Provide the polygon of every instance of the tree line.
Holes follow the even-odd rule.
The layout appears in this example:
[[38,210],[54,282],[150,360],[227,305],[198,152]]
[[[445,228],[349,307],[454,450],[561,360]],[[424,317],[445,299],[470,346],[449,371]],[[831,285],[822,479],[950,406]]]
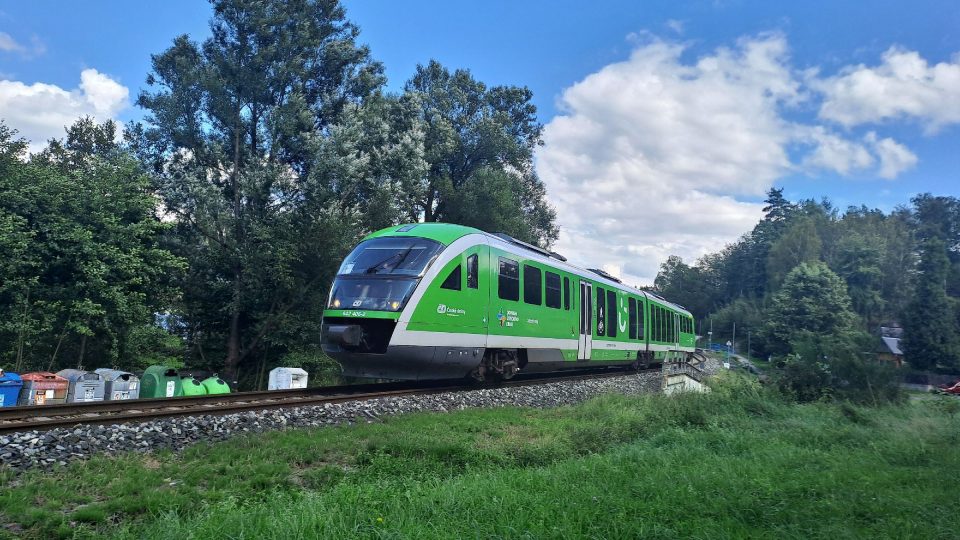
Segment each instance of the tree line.
[[[654,285],[658,292],[686,306],[695,314],[701,335],[713,329],[713,340],[723,342],[732,339],[736,323],[738,352],[747,353],[746,336],[750,335],[752,353],[761,358],[776,358],[784,365],[820,381],[809,388],[829,387],[828,379],[849,384],[851,378],[837,379],[837,369],[868,370],[877,367],[868,363],[880,348],[879,333],[881,326],[903,327],[902,348],[909,366],[923,370],[960,368],[960,199],[922,194],[889,213],[863,207],[851,207],[842,213],[827,200],[786,201],[782,189],[769,190],[762,220],[750,232],[718,252],[704,256],[690,266],[674,255],[662,264]],[[862,373],[853,378],[865,383],[870,379]]]
[[386,92],[382,65],[374,59],[338,2],[329,0],[213,0],[210,37],[199,43],[183,34],[168,48],[152,56],[152,69],[136,102],[145,112],[144,120],[126,125],[120,138],[116,124],[80,119],[42,152],[27,156],[26,142],[0,123],[0,364],[19,371],[116,365],[131,370],[157,363],[211,370],[251,386],[274,364],[317,367],[326,361],[319,349],[320,321],[330,283],[340,261],[363,235],[388,225],[411,221],[444,221],[500,231],[546,247],[558,236],[555,216],[533,167],[533,153],[543,134],[529,88],[486,85],[465,69],[450,69],[435,61],[419,66],[400,92]]

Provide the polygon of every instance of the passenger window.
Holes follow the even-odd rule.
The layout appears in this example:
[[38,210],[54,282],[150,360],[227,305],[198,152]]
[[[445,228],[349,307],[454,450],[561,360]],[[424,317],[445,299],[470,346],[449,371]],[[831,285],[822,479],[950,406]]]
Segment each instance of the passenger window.
[[616,293],[614,290],[607,290],[607,304],[608,320],[607,322],[608,326],[607,335],[611,337],[617,337],[618,321],[618,311]]
[[629,335],[628,335],[629,339],[637,339],[637,301],[633,298],[628,298]]
[[547,307],[560,309],[561,305],[561,279],[559,275],[551,272],[546,272],[545,277],[545,287],[546,291],[545,300],[545,304]]
[[570,282],[569,278],[565,277],[563,279],[564,286],[563,293],[563,300],[564,310],[570,310]]
[[467,259],[467,288],[478,289],[478,254],[472,254]]
[[441,285],[442,289],[454,290],[458,291],[461,290],[461,265],[457,265],[451,272]]
[[644,304],[643,300],[638,300],[638,311],[637,338],[641,340],[645,340],[644,315]]
[[529,265],[524,265],[523,285],[524,291],[524,302],[529,304],[540,305],[542,300],[542,282],[540,269]]
[[597,336],[604,336],[606,328],[605,321],[605,292],[603,288],[598,287],[596,290],[597,319],[596,326],[596,332]]
[[519,300],[519,263],[510,259],[499,257],[499,264],[498,289],[498,296],[502,299],[515,301]]

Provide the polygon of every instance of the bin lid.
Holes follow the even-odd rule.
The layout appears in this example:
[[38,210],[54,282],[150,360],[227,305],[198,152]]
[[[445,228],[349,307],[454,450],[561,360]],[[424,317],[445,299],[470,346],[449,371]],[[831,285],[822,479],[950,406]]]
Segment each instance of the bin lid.
[[304,369],[295,367],[278,367],[271,370],[271,374],[275,373],[279,375],[280,374],[303,375],[307,375],[307,373]]
[[31,373],[26,373],[21,376],[23,381],[46,381],[67,382],[65,379],[53,373],[47,372],[29,372]]
[[103,377],[98,373],[75,369],[65,369],[57,372],[57,375],[66,379],[71,382],[84,381],[100,381]]
[[147,368],[144,372],[144,376],[151,375],[162,377],[177,377],[178,373],[176,369],[170,367],[158,365],[154,365]]
[[127,380],[136,381],[139,379],[132,373],[121,370],[106,368],[99,368],[94,371],[99,374],[109,381],[118,380]]
[[6,372],[0,369],[0,384],[15,384],[17,383],[22,384],[22,380],[19,374],[10,372]]

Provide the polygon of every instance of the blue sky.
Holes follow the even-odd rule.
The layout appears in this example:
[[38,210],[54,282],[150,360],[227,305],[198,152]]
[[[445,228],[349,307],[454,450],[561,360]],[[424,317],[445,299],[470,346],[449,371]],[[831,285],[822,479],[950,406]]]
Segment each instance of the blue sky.
[[[530,86],[546,129],[546,145],[537,156],[539,171],[560,214],[563,233],[557,247],[585,263],[601,259],[608,268],[642,283],[650,280],[664,254],[679,253],[689,260],[744,232],[755,219],[763,191],[771,185],[784,186],[790,199],[827,196],[840,207],[861,203],[889,210],[920,192],[960,195],[960,66],[960,1],[869,2],[667,1],[392,2],[346,1],[348,16],[362,28],[360,38],[385,65],[390,89],[399,90],[418,64],[434,58],[451,67],[466,67],[486,83]],[[55,125],[79,113],[126,120],[139,118],[141,112],[132,104],[149,68],[150,54],[160,52],[180,33],[205,38],[211,8],[202,1],[134,2],[71,2],[35,0],[0,2],[0,117],[38,141],[60,134]],[[585,241],[600,234],[622,246],[614,252],[581,248]],[[621,217],[633,212],[649,216],[640,228]]]

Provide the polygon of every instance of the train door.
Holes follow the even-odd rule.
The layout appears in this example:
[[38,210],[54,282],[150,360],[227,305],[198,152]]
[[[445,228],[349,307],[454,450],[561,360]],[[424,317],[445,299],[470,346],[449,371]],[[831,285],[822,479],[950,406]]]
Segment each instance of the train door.
[[593,307],[593,297],[592,284],[581,280],[580,285],[580,299],[579,303],[580,309],[580,320],[578,346],[578,360],[590,360],[592,347]]

